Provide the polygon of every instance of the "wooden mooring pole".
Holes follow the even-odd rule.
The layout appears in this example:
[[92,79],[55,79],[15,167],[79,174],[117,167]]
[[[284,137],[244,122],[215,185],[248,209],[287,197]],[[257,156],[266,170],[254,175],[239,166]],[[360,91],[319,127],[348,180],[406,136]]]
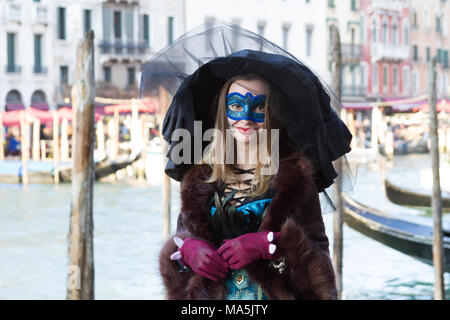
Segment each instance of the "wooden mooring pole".
[[33,136],[32,153],[32,157],[33,161],[39,161],[40,159],[40,120],[38,119],[34,119],[33,122]]
[[59,141],[59,120],[58,115],[56,111],[53,111],[53,157],[54,169],[53,173],[54,177],[54,184],[59,184],[59,158],[60,154]]
[[[163,185],[163,237],[166,238],[170,235],[170,231],[171,201],[171,184],[170,177],[164,174]],[[162,128],[163,120],[168,108],[169,104],[168,92],[161,86],[159,89],[159,100],[161,108],[160,107],[159,122],[160,137],[163,145],[162,153],[164,160],[164,164],[163,168],[165,168],[167,164],[167,159],[166,155],[168,151],[168,144],[163,138],[162,132]]]
[[94,299],[94,266],[93,243],[93,206],[94,168],[93,152],[94,144],[94,102],[95,92],[93,31],[89,31],[84,39],[78,42],[76,60],[75,79],[72,91],[73,111],[76,119],[73,134],[74,138],[73,143],[72,197],[71,202],[71,214],[68,246],[69,264],[69,269],[67,283],[67,299],[74,300],[83,300]]
[[21,139],[21,148],[22,170],[22,184],[26,187],[28,184],[28,172],[29,148],[29,124],[27,118],[27,117],[24,111],[21,111],[20,114]]
[[[333,221],[334,223],[333,258],[333,265],[334,263],[338,299],[342,299],[343,283],[342,284],[343,261],[343,216],[342,187],[342,159],[335,160],[335,167],[338,174],[335,184],[335,192],[336,210]],[[339,30],[334,24],[331,27],[332,42],[331,53],[333,89],[336,95],[337,100],[335,104],[335,108],[338,115],[341,115],[341,103],[342,81],[342,56]]]
[[433,262],[435,279],[434,292],[434,300],[444,300],[445,298],[443,271],[443,249],[442,212],[442,206],[439,169],[439,153],[438,132],[437,101],[436,78],[436,57],[434,57],[430,63],[429,69],[430,79],[429,88],[430,92],[429,97],[430,138],[431,146],[430,150],[432,166],[433,185],[431,205],[432,203],[433,231],[433,247],[432,251],[433,255]]
[[2,116],[2,111],[0,111],[0,161],[3,161],[4,159],[4,130]]

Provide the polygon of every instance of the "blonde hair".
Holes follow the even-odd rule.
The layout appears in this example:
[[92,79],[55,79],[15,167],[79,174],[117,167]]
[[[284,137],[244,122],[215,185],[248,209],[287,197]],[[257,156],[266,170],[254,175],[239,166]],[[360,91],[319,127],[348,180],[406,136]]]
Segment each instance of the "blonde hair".
[[264,156],[268,163],[261,163],[260,156],[257,156],[257,162],[253,178],[251,182],[252,188],[249,196],[258,196],[264,194],[268,189],[273,175],[265,175],[261,174],[261,169],[272,165],[271,156],[271,138],[270,129],[272,129],[271,124],[275,122],[269,107],[278,102],[270,85],[264,79],[257,75],[253,74],[238,76],[232,78],[225,82],[215,99],[213,107],[216,111],[215,130],[211,142],[206,148],[201,163],[210,165],[212,169],[212,174],[205,182],[209,183],[219,181],[229,184],[235,184],[240,185],[243,181],[232,171],[232,166],[226,162],[229,157],[228,153],[233,152],[234,156],[233,163],[236,163],[236,148],[235,143],[232,143],[234,150],[231,150],[230,143],[227,143],[227,134],[229,139],[235,139],[230,133],[230,126],[227,119],[226,110],[226,96],[232,83],[238,80],[259,80],[263,82],[266,88],[265,114],[264,125],[263,129],[267,129],[268,134],[265,140],[266,144],[259,151],[261,142],[258,141],[258,155]]

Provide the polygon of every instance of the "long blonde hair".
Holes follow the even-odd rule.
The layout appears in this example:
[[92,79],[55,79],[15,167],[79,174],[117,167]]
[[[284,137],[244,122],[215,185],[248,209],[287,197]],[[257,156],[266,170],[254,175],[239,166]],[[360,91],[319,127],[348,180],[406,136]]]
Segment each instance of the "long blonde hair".
[[[269,83],[256,74],[247,74],[247,75],[237,76],[232,78],[225,82],[215,99],[213,109],[216,110],[215,123],[215,133],[213,134],[211,143],[206,148],[201,163],[210,165],[212,169],[212,174],[205,182],[209,183],[217,181],[221,181],[230,184],[239,184],[243,181],[232,171],[232,166],[226,162],[229,157],[228,153],[233,152],[234,156],[233,163],[236,163],[236,156],[237,152],[235,143],[232,143],[234,150],[231,150],[230,143],[227,143],[227,134],[229,139],[234,139],[230,134],[230,126],[227,120],[226,109],[226,96],[232,83],[238,80],[259,80],[263,82],[266,88],[265,115],[265,120],[263,129],[267,129],[268,134],[265,140],[266,144],[261,151],[269,163],[261,163],[261,159],[257,155],[257,162],[253,178],[251,183],[252,189],[249,196],[258,196],[264,194],[268,189],[273,175],[261,174],[261,168],[272,165],[271,154],[272,150],[270,129],[273,129],[272,123],[277,123],[272,114],[270,106],[272,107],[278,100]],[[261,143],[258,141],[258,154],[261,155],[259,148]]]

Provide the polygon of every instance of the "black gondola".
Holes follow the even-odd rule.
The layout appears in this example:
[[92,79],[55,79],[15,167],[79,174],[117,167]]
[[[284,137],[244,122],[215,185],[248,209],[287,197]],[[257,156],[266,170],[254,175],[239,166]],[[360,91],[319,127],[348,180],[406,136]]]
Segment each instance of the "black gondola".
[[[433,265],[432,251],[433,239],[433,229],[429,226],[393,217],[381,211],[363,205],[355,201],[345,194],[343,195],[344,205],[344,220],[347,225],[353,229],[385,245],[410,256],[429,265]],[[443,230],[443,244],[444,252],[443,263],[445,272],[450,272],[450,230]]]
[[[431,193],[427,195],[426,191],[422,192],[417,192],[401,187],[395,185],[386,179],[384,181],[385,185],[385,189],[387,198],[392,202],[399,205],[427,207],[431,207]],[[450,209],[450,198],[444,194],[442,196],[442,207],[445,209]]]

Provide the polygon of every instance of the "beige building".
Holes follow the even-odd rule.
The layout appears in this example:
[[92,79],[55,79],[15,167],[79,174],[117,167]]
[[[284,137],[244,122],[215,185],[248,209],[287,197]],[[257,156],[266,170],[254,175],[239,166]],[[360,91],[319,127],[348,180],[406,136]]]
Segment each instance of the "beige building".
[[94,31],[95,58],[94,62],[97,94],[101,96],[115,96],[122,93],[133,97],[137,96],[141,67],[154,53],[170,43],[184,32],[183,0],[79,0],[75,1],[53,0],[0,0],[0,99],[0,110],[11,110],[17,108],[40,107],[54,109],[61,105],[70,104],[70,90],[73,80],[77,43],[89,29]]
[[342,88],[342,92],[343,100],[350,101],[359,101],[365,98],[367,83],[367,73],[365,68],[361,64],[362,49],[361,42],[361,31],[360,0],[355,0],[347,1],[327,0],[327,16],[326,21],[328,32],[328,43],[331,44],[331,40],[330,27],[335,24],[339,30],[341,42],[343,64],[342,75],[343,79]]
[[438,98],[446,98],[450,97],[450,67],[449,62],[450,40],[450,27],[449,23],[450,15],[450,1],[434,0],[411,0],[410,17],[411,24],[412,78],[411,80],[413,97],[428,92],[429,72],[429,63],[434,56],[437,56],[437,84]]

